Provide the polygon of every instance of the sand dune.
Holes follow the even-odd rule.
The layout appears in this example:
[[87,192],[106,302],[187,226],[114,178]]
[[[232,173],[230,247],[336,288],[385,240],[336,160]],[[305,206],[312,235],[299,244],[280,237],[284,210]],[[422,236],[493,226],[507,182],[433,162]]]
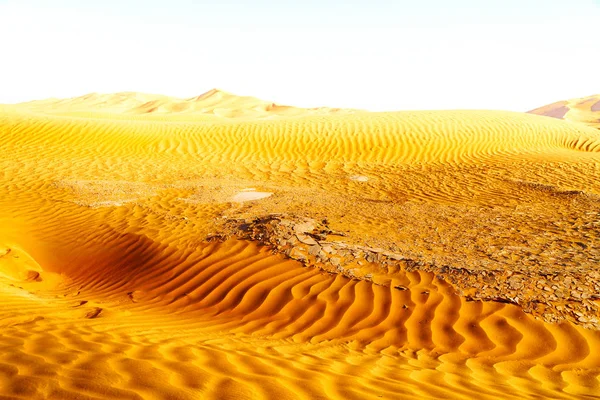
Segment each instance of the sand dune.
[[[600,287],[592,274],[600,261],[598,234],[600,193],[600,131],[584,125],[536,115],[496,111],[436,111],[383,113],[270,106],[268,102],[215,91],[186,100],[129,93],[40,101],[0,107],[0,325],[0,395],[5,398],[102,399],[292,398],[573,398],[600,396],[600,334],[595,328]],[[296,229],[296,255],[284,251],[287,238],[237,238],[229,227],[249,225],[264,215],[284,215],[326,221],[331,230],[318,240]],[[317,252],[360,245],[402,255],[399,264],[384,264],[379,256],[345,263],[331,250],[326,257]],[[520,298],[500,291],[508,281]],[[560,297],[567,277],[574,293]]]
[[529,113],[557,118],[575,122],[579,122],[593,127],[600,128],[600,95],[594,95],[555,103],[529,111]]
[[184,99],[160,95],[131,92],[124,92],[112,94],[103,94],[93,93],[74,98],[64,99],[52,99],[33,101],[19,104],[18,108],[44,113],[59,115],[65,114],[70,116],[77,115],[89,117],[96,115],[109,114],[148,115],[157,116],[168,114],[171,118],[175,115],[184,116],[194,115],[199,116],[227,118],[239,118],[243,117],[258,118],[270,118],[278,116],[287,116],[313,114],[350,113],[354,110],[323,107],[307,109],[275,104],[248,96],[239,96],[217,89],[213,89],[203,94],[195,97]]

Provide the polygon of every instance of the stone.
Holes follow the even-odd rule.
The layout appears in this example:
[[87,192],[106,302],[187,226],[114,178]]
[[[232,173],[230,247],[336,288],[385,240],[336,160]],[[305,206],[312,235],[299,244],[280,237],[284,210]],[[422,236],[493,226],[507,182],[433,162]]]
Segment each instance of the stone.
[[516,276],[511,276],[508,280],[509,287],[513,290],[518,290],[523,288],[522,278],[518,276],[514,275]]
[[307,261],[307,258],[304,252],[299,247],[295,247],[290,250],[289,255],[290,258],[300,261]]
[[315,228],[315,222],[313,221],[304,221],[306,222],[299,223],[294,226],[294,231],[297,233],[301,233],[312,232]]
[[322,263],[326,262],[328,258],[327,254],[322,251],[320,251],[316,256],[317,261]]
[[317,244],[310,246],[308,252],[310,255],[317,256],[321,251],[321,247]]
[[309,236],[304,234],[298,233],[295,235],[298,240],[299,241],[304,244],[311,245],[318,245],[318,243],[316,240]]
[[396,253],[395,253],[387,253],[386,256],[391,259],[397,261],[401,261],[406,259],[401,255]]
[[335,257],[331,257],[330,260],[331,264],[338,267],[341,265],[341,257],[337,256]]
[[337,253],[336,251],[331,245],[327,244],[322,244],[321,242],[321,247],[324,252],[332,254],[336,254]]

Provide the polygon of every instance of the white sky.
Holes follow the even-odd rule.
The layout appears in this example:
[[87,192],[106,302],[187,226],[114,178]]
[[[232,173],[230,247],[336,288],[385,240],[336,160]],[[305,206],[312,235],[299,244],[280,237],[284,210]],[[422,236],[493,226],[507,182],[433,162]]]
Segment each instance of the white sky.
[[253,96],[295,106],[335,106],[379,110],[476,108],[524,111],[559,100],[600,93],[600,0],[311,0],[297,1],[187,0],[151,1],[0,0],[0,104],[52,97],[71,97],[93,92],[135,91],[185,97],[195,96],[215,87],[237,94]]

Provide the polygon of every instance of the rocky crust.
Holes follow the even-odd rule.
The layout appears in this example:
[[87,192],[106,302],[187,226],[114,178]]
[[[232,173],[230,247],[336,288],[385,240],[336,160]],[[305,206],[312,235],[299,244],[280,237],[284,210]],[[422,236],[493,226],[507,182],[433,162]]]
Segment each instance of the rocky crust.
[[549,323],[556,323],[566,320],[589,329],[600,330],[600,272],[594,270],[583,273],[571,271],[559,272],[551,268],[525,266],[520,269],[484,269],[467,265],[439,265],[408,258],[402,254],[384,249],[357,245],[345,242],[346,233],[330,229],[327,220],[317,221],[313,219],[283,214],[273,214],[252,219],[230,219],[225,224],[225,233],[220,235],[210,235],[207,240],[223,240],[233,236],[243,239],[257,241],[276,252],[298,261],[309,267],[315,267],[329,272],[342,274],[352,279],[373,280],[373,273],[365,273],[363,269],[380,270],[382,274],[391,271],[409,272],[418,270],[432,273],[451,284],[459,294],[469,301],[491,301],[515,304],[527,312]]

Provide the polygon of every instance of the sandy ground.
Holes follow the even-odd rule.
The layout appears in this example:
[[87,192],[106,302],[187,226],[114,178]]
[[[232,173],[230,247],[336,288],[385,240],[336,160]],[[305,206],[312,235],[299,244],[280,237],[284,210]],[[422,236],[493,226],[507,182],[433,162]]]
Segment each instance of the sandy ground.
[[[548,303],[526,312],[519,304],[473,300],[479,293],[498,286],[494,274],[569,273],[571,297],[579,295],[581,305],[595,311],[598,286],[591,274],[600,262],[600,131],[585,125],[537,115],[495,111],[436,111],[381,113],[328,109],[302,110],[213,91],[197,98],[183,100],[130,93],[88,96],[0,107],[0,397],[12,399],[205,399],[524,398],[576,398],[600,396],[600,334],[576,319],[563,319],[557,308],[570,306],[558,296],[566,282],[520,281],[509,286],[523,293],[549,293]],[[281,213],[326,223],[334,232],[319,247],[366,246],[394,252],[425,266],[447,266],[492,279],[469,293],[436,272],[382,266],[376,259],[357,267],[361,276],[311,266],[257,241],[221,236],[226,223]],[[312,239],[301,229],[295,237],[313,247]]]

